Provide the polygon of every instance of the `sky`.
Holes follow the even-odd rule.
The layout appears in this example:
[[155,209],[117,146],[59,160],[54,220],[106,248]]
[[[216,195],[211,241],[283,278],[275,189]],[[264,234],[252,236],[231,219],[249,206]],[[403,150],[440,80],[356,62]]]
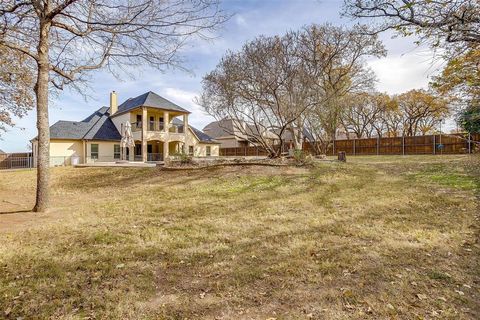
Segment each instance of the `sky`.
[[[135,79],[128,78],[118,79],[104,71],[97,71],[91,74],[91,88],[88,93],[90,97],[86,100],[78,93],[66,90],[50,101],[49,115],[50,125],[60,120],[80,121],[101,107],[109,105],[109,92],[116,90],[119,104],[131,97],[135,97],[148,91],[153,91],[192,112],[189,118],[189,123],[200,130],[214,119],[204,113],[201,107],[194,103],[194,98],[200,94],[202,77],[213,69],[227,50],[238,50],[246,42],[260,35],[269,35],[282,34],[290,30],[296,30],[306,25],[328,23],[335,25],[351,25],[356,22],[340,16],[343,0],[223,0],[222,9],[233,16],[216,34],[213,40],[193,40],[181,53],[185,61],[184,66],[190,71],[172,70],[161,72],[151,69],[138,70],[135,74]],[[413,38],[394,38],[388,33],[384,33],[379,36],[388,51],[387,57],[379,59],[368,59],[367,63],[378,77],[377,90],[391,94],[401,93],[412,89],[427,88],[430,77],[438,71],[439,65],[432,62],[432,54],[428,48],[415,46]],[[29,114],[21,119],[15,119],[15,126],[4,133],[0,133],[0,148],[6,152],[19,152],[28,150],[29,140],[37,135],[35,110],[32,110]]]

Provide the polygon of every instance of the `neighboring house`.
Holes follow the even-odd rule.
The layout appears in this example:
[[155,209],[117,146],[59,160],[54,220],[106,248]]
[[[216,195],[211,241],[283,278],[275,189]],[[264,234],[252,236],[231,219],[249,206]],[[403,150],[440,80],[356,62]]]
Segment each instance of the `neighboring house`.
[[[70,163],[72,157],[78,158],[79,163],[86,163],[98,161],[109,162],[119,160],[121,156],[120,143],[123,125],[128,121],[132,126],[132,134],[136,144],[127,151],[127,156],[130,161],[161,161],[170,155],[184,152],[196,157],[211,156],[219,156],[219,143],[208,135],[188,125],[189,111],[152,92],[148,92],[137,97],[129,99],[117,106],[117,95],[114,90],[110,95],[110,108],[102,107],[82,121],[59,121],[50,127],[50,149],[51,165],[61,165]],[[37,139],[35,138],[31,141],[35,165],[38,152]]]
[[231,119],[224,119],[212,122],[204,127],[203,131],[221,144],[220,148],[235,148],[240,147],[255,146],[255,143],[253,143],[247,139],[247,133],[250,138],[262,135],[264,140],[273,142],[276,136],[269,131],[265,130],[260,134],[256,126],[249,124],[245,122]]
[[210,136],[220,143],[221,148],[229,148],[244,147],[249,146],[246,135],[242,134],[245,132],[246,124],[245,122],[234,121],[233,119],[223,119],[221,120],[212,122],[203,128],[203,132]]
[[[223,120],[212,122],[205,127],[204,127],[203,131],[217,141],[221,143],[221,148],[231,148],[253,146],[247,139],[245,132],[249,132],[253,135],[258,134],[258,130],[252,125],[242,122],[236,121],[232,119],[221,119]],[[268,137],[269,141],[274,144],[279,143],[278,139],[278,132],[277,134],[267,131],[263,133],[264,137]],[[282,137],[284,143],[293,143],[293,137],[290,130],[285,130]],[[303,137],[304,141],[313,141],[312,135],[304,128]]]

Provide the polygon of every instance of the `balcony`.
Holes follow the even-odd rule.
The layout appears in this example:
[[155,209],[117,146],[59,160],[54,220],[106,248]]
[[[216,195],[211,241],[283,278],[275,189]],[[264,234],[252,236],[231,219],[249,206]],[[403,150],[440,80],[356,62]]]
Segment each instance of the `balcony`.
[[[165,128],[164,123],[162,122],[149,121],[147,125],[147,131],[154,132],[164,132]],[[185,132],[184,127],[183,125],[175,125],[171,124],[169,130],[170,133],[178,133],[182,134]],[[132,125],[132,132],[141,132],[142,130],[142,122],[140,121],[138,122],[133,122]]]

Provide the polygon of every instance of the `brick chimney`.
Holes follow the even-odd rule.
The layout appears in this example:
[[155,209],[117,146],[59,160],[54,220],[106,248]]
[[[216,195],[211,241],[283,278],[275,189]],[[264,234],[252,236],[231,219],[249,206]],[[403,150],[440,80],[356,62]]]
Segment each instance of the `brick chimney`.
[[115,91],[112,91],[110,94],[110,109],[109,111],[110,115],[111,115],[115,114],[118,110],[117,95]]

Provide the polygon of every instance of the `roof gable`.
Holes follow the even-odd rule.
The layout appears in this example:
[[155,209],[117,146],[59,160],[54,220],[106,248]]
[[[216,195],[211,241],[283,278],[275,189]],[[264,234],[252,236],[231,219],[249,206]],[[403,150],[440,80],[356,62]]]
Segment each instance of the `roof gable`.
[[157,94],[151,91],[147,92],[134,98],[130,98],[124,102],[120,105],[119,105],[117,113],[123,113],[134,109],[143,106],[174,111],[182,112],[186,113],[190,113],[189,111],[164,98]]
[[[249,125],[244,122],[237,121],[232,119],[224,118],[224,119],[217,121],[212,122],[206,126],[202,129],[209,135],[214,138],[227,137],[231,137],[239,141],[245,140],[247,131],[252,131]],[[239,128],[244,127],[241,129]]]
[[113,140],[118,141],[122,137],[109,117],[108,108],[106,107],[102,107],[83,120],[78,122],[72,121],[58,121],[50,127],[50,139],[67,139],[80,140],[84,139],[89,140]]

